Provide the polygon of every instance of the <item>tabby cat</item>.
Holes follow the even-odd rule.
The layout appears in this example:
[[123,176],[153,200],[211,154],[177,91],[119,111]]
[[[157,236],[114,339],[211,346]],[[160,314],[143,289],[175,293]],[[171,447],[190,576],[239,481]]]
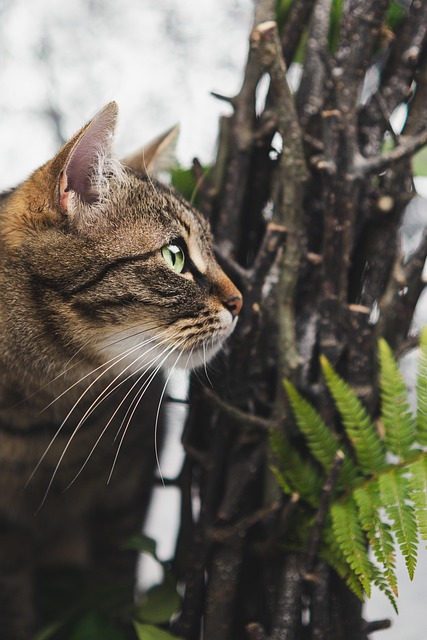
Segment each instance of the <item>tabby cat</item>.
[[[195,368],[213,356],[233,330],[242,304],[241,295],[214,259],[210,229],[202,216],[168,187],[162,185],[146,174],[146,163],[156,157],[160,142],[120,163],[111,151],[118,106],[111,102],[49,161],[18,187],[0,196],[0,491],[0,636],[2,640],[30,639],[38,623],[36,578],[42,566],[68,564],[90,567],[94,578],[105,585],[135,578],[134,553],[118,551],[120,543],[139,530],[148,498],[147,493],[155,467],[155,428],[163,385],[156,373],[175,367]],[[106,484],[114,467],[113,479]]]

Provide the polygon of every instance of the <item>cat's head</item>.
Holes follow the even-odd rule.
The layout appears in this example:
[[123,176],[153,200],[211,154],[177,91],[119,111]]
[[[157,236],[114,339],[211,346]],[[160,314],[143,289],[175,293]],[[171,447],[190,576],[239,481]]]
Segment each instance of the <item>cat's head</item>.
[[[118,107],[112,102],[68,142],[57,155],[0,202],[0,234],[3,246],[3,266],[2,287],[5,291],[4,304],[9,306],[9,330],[23,346],[28,363],[37,361],[42,364],[45,350],[63,351],[67,358],[78,352],[92,361],[116,361],[119,368],[137,371],[143,365],[196,367],[216,353],[235,326],[242,302],[240,293],[219,266],[214,256],[210,229],[204,218],[172,190],[148,176],[144,166],[155,158],[160,141],[121,164],[111,149]],[[51,346],[45,347],[46,333]]]

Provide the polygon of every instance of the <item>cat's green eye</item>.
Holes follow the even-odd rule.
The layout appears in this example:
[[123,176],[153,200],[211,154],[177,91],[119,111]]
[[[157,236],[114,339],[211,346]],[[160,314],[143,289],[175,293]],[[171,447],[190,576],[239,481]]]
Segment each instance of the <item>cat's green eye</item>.
[[180,246],[175,244],[170,244],[164,246],[161,251],[163,257],[169,267],[173,269],[176,273],[180,273],[183,271],[185,263],[185,256],[184,252]]

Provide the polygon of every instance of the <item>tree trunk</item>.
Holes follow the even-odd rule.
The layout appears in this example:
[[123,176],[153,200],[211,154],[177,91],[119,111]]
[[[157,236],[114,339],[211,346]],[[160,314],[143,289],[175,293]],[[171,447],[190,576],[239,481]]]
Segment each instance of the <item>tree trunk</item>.
[[[281,430],[289,448],[305,453],[293,423],[281,380],[289,378],[317,407],[329,425],[337,421],[332,405],[326,400],[317,358],[324,353],[373,414],[377,406],[376,341],[383,334],[395,349],[404,348],[414,307],[422,289],[421,274],[427,250],[425,238],[412,258],[404,263],[396,240],[402,213],[412,194],[411,155],[427,141],[426,118],[427,2],[414,0],[401,15],[394,36],[388,25],[390,0],[345,0],[340,17],[332,18],[332,0],[294,0],[279,33],[272,0],[258,0],[242,90],[231,101],[235,113],[222,121],[217,162],[201,189],[200,204],[213,225],[220,261],[244,293],[244,308],[235,334],[209,374],[213,389],[192,378],[191,407],[184,438],[187,454],[181,485],[183,493],[182,527],[175,564],[176,577],[186,585],[182,612],[172,630],[186,640],[198,640],[203,627],[203,640],[361,640],[383,625],[362,620],[362,605],[318,554],[323,515],[334,478],[324,489],[325,502],[319,510],[307,548],[291,550],[280,546],[284,532],[292,530],[299,497],[284,498],[270,470],[272,457],[267,438],[273,430]],[[303,40],[305,45],[301,79],[295,95],[289,90],[285,66],[294,60]],[[400,138],[391,130],[390,115],[401,103],[407,103],[408,115]],[[269,74],[269,87],[263,106],[256,105],[256,93],[262,75]],[[192,511],[190,496],[199,495],[201,507],[197,517]],[[382,151],[386,133],[394,143],[392,151]]]

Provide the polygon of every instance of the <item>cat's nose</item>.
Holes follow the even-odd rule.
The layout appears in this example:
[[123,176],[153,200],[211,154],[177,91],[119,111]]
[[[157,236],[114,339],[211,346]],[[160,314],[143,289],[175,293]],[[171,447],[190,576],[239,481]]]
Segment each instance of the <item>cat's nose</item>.
[[240,294],[236,295],[236,294],[223,301],[224,305],[234,318],[238,316],[241,310],[243,302]]

